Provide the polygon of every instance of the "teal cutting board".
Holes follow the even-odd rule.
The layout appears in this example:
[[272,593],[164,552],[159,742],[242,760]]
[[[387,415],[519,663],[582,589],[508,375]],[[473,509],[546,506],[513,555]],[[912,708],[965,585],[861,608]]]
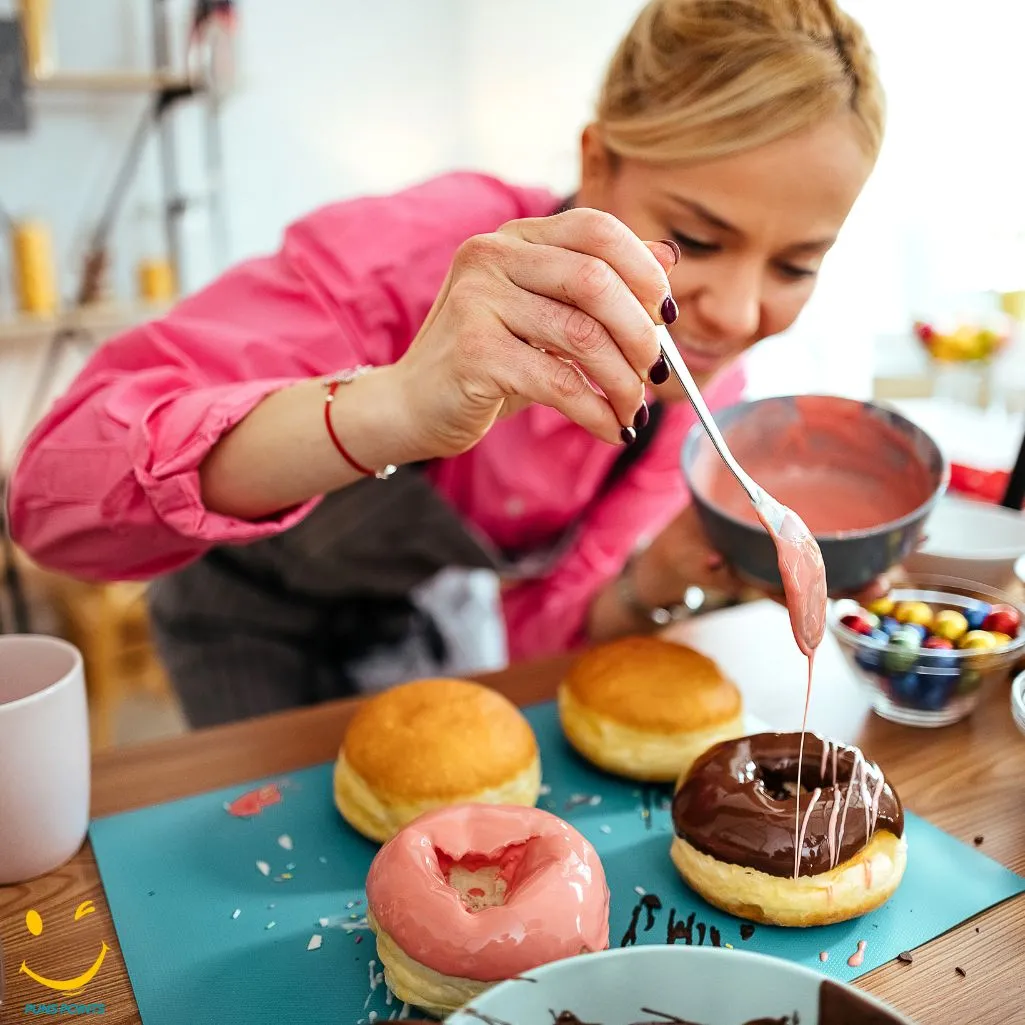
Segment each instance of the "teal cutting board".
[[[234,787],[95,821],[90,836],[144,1025],[281,1025],[353,1025],[399,1017],[408,1013],[385,988],[372,937],[366,928],[363,883],[376,846],[357,835],[336,813],[332,798],[332,766],[323,764],[288,776]],[[574,824],[599,851],[611,890],[611,945],[621,945],[636,914],[636,943],[665,944],[673,932],[678,943],[729,945],[786,958],[847,982],[922,944],[993,905],[1025,891],[1025,880],[913,815],[908,815],[909,868],[898,892],[888,905],[858,922],[806,930],[757,927],[751,934],[738,920],[713,909],[685,887],[669,859],[670,826],[668,790],[633,785],[594,771],[570,750],[561,733],[553,703],[525,710],[541,745],[546,792],[539,803]],[[224,806],[262,783],[278,783],[281,800],[250,819],[232,816]],[[637,910],[641,893],[657,893],[663,906],[651,916]],[[861,939],[867,942],[863,964],[855,969],[846,963]]]

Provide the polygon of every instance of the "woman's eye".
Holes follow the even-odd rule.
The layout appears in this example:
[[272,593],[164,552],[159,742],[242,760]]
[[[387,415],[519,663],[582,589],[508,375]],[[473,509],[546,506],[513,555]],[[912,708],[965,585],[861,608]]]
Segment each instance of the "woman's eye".
[[790,264],[779,264],[778,269],[787,277],[796,280],[804,279],[816,276],[817,270],[811,268],[801,267]]
[[692,254],[701,255],[718,252],[721,247],[717,244],[702,241],[677,231],[672,232],[673,237],[682,249]]

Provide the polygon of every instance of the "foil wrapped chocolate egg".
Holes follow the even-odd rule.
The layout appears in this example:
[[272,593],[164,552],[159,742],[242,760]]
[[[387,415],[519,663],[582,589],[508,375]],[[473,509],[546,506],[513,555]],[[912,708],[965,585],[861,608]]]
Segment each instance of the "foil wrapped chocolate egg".
[[1010,605],[1004,604],[999,604],[993,606],[981,625],[981,629],[1015,638],[1021,626],[1021,615],[1017,609]]
[[886,670],[893,674],[904,674],[913,668],[918,659],[920,650],[920,638],[915,630],[898,630],[889,639],[889,646],[883,655],[883,664]]
[[976,650],[985,651],[997,649],[999,643],[996,637],[990,632],[979,629],[972,629],[960,640],[959,648],[963,650]]
[[880,629],[884,631],[888,636],[892,636],[895,632],[901,628],[902,624],[897,621],[893,616],[883,616],[880,621]]
[[964,669],[960,676],[956,692],[958,696],[963,696],[973,693],[978,690],[982,682],[982,673],[977,669],[968,667]]
[[893,612],[895,618],[902,623],[910,623],[929,627],[933,620],[933,612],[931,607],[928,603],[920,601],[899,602]]
[[841,618],[841,624],[854,632],[868,636],[875,626],[860,609],[858,612],[849,614]]
[[918,638],[920,644],[923,644],[929,636],[929,632],[925,626],[917,623],[903,623],[899,629],[902,632],[913,632]]
[[932,626],[932,633],[939,637],[955,643],[961,639],[969,630],[968,621],[961,612],[951,609],[944,609],[936,613]]
[[[883,649],[874,647],[864,647],[857,650],[854,657],[856,662],[861,668],[871,672],[877,671],[882,663]],[[889,643],[889,635],[877,627],[866,636],[882,645]]]
[[892,615],[893,610],[895,606],[893,599],[887,596],[884,596],[867,603],[865,607],[867,611],[881,618]]
[[990,605],[986,603],[979,603],[964,610],[963,614],[967,622],[969,631],[976,631],[981,630],[984,622],[992,609]]

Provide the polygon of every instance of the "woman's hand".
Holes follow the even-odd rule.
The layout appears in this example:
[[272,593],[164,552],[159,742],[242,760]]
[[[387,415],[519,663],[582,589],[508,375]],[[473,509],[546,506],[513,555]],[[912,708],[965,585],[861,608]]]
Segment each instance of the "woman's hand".
[[[679,603],[690,586],[727,598],[750,600],[768,598],[785,606],[785,598],[782,592],[753,586],[740,578],[731,568],[725,558],[709,544],[693,503],[688,505],[627,567],[630,587],[638,602],[647,609],[671,607]],[[588,631],[591,640],[598,642],[635,631],[640,627],[652,627],[635,610],[625,607],[619,592],[618,581],[614,581],[597,595],[590,609]],[[850,597],[863,604],[888,592],[891,586],[888,577],[882,576],[857,593],[830,594],[831,598]]]
[[494,233],[475,236],[461,246],[435,304],[409,350],[392,369],[402,391],[407,431],[412,431],[423,458],[453,456],[477,443],[508,406],[538,402],[555,408],[599,438],[615,445],[630,441],[646,419],[644,391],[649,369],[661,354],[654,325],[676,317],[667,276],[678,256],[671,243],[644,243],[616,218],[595,210],[575,209],[550,217],[513,221]]
[[743,585],[722,556],[708,542],[693,503],[689,503],[636,558],[630,569],[633,588],[639,600],[648,607],[660,607],[678,604],[689,587],[696,587],[728,596],[739,595]]
[[696,586],[708,592],[716,592],[729,597],[740,594],[741,585],[721,556],[708,544],[693,506],[689,505],[624,569],[631,596],[640,610],[624,599],[620,579],[612,580],[595,597],[589,609],[587,633],[593,643],[655,627],[644,611],[676,606],[681,602],[688,588]]

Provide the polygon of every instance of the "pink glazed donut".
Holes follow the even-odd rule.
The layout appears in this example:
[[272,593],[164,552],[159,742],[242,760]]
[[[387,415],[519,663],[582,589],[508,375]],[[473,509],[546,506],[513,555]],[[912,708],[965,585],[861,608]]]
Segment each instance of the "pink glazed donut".
[[424,814],[398,832],[375,856],[367,878],[368,922],[375,934],[387,985],[398,998],[439,1017],[461,1007],[491,985],[552,961],[609,947],[609,892],[603,867],[594,848],[578,831],[553,814],[534,807],[476,804],[453,805]]

